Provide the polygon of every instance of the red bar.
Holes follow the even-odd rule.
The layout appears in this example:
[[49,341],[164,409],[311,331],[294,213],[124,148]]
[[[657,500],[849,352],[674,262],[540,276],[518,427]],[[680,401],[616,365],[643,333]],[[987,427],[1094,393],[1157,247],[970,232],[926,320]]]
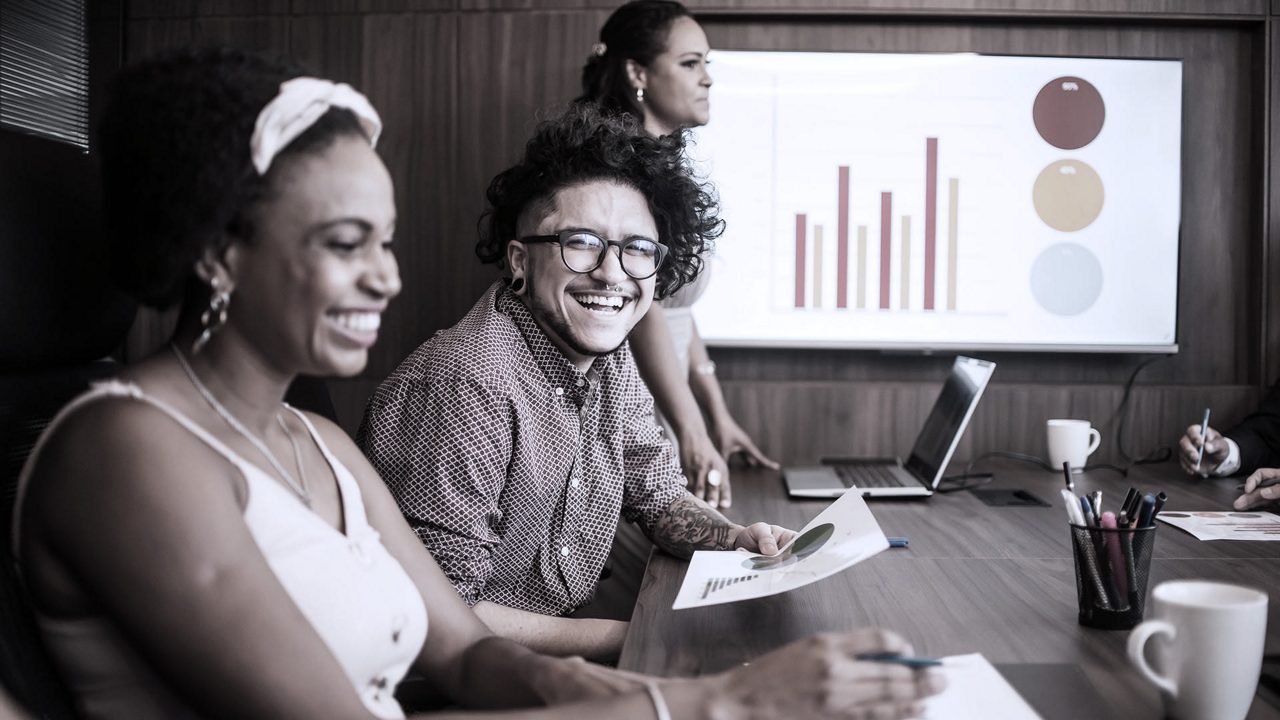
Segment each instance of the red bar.
[[926,157],[924,251],[924,310],[931,310],[935,309],[935,273],[936,251],[936,210],[937,159],[938,143],[937,138],[927,138]]
[[880,255],[880,309],[889,309],[890,285],[891,235],[891,192],[881,192],[881,232]]
[[805,241],[807,218],[805,214],[797,214],[795,229],[795,308],[804,308],[805,290],[805,276],[806,264]]
[[849,216],[849,166],[839,166],[839,182],[837,245],[837,293],[836,308],[847,308],[848,286],[848,238]]

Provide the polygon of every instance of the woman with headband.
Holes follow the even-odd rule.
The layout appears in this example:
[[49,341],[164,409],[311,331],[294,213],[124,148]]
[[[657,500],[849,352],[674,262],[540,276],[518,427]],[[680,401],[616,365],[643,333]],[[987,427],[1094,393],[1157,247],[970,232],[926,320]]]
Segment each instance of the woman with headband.
[[[393,691],[411,669],[457,705],[497,709],[570,703],[501,717],[592,718],[753,717],[758,708],[771,716],[848,717],[854,711],[901,715],[934,688],[934,680],[900,668],[851,660],[856,652],[907,652],[901,639],[872,632],[811,639],[772,653],[750,667],[693,681],[659,681],[535,653],[492,635],[466,607],[404,521],[381,481],[341,428],[281,402],[290,380],[298,374],[352,376],[364,367],[385,307],[401,288],[391,245],[396,218],[390,174],[372,148],[381,129],[377,112],[359,92],[248,54],[207,50],[133,66],[116,81],[99,135],[114,267],[119,283],[140,301],[157,308],[182,307],[171,345],[69,403],[43,435],[20,476],[13,545],[43,636],[85,718],[285,717],[403,718]],[[849,679],[833,690],[825,682],[832,676]]]
[[[606,22],[582,72],[583,95],[576,102],[594,102],[609,111],[629,114],[641,121],[648,134],[660,136],[707,124],[710,117],[709,93],[712,81],[707,69],[709,48],[705,33],[682,4],[668,0],[633,0],[614,11]],[[679,448],[681,461],[693,492],[714,507],[729,507],[731,499],[726,460],[737,453],[749,464],[776,468],[777,464],[762,453],[729,412],[711,362],[691,314],[691,307],[706,287],[705,267],[700,278],[655,306],[631,333],[631,346],[639,368]]]

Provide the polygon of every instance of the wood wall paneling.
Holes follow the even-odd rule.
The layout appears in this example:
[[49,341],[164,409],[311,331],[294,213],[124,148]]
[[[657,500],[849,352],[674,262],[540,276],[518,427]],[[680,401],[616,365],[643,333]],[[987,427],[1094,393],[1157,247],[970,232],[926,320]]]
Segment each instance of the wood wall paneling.
[[[1183,233],[1180,260],[1180,355],[1157,360],[1140,374],[1131,409],[1131,451],[1171,439],[1210,402],[1223,422],[1243,414],[1277,372],[1280,343],[1278,296],[1260,297],[1276,253],[1263,253],[1280,240],[1274,209],[1280,197],[1269,188],[1275,93],[1261,101],[1280,75],[1267,46],[1280,40],[1266,18],[1268,0],[878,0],[869,4],[845,0],[692,1],[715,47],[863,51],[973,51],[994,53],[1176,58],[1184,60]],[[224,42],[290,55],[326,75],[351,82],[371,96],[388,124],[379,150],[396,182],[399,213],[397,248],[405,289],[384,320],[382,338],[363,377],[332,383],[343,425],[353,429],[369,391],[417,344],[458,319],[499,273],[474,258],[475,226],[489,179],[516,159],[539,116],[577,95],[580,66],[615,0],[295,0],[258,6],[234,0],[168,3],[137,0],[129,3],[125,55],[132,60],[175,45]],[[927,410],[950,358],[862,351],[713,349],[729,400],[745,427],[782,458],[801,460],[825,452],[904,452]],[[1001,363],[962,451],[975,452],[1002,447],[1042,451],[1044,418],[1064,414],[1098,419],[1112,411],[1127,377],[1148,356],[980,353]],[[163,319],[141,315],[130,347],[153,347],[168,336]],[[808,438],[787,438],[787,430],[817,419],[822,426]]]
[[[1271,17],[1266,25],[1269,36],[1267,64],[1269,71],[1267,93],[1264,107],[1259,111],[1259,115],[1270,120],[1264,124],[1268,139],[1265,171],[1268,181],[1265,186],[1268,192],[1263,210],[1266,231],[1261,243],[1265,250],[1261,288],[1263,306],[1265,310],[1263,330],[1266,340],[1264,357],[1266,361],[1265,381],[1269,385],[1280,380],[1280,293],[1272,289],[1277,275],[1274,263],[1280,261],[1280,187],[1276,187],[1280,179],[1280,125],[1275,120],[1280,117],[1280,52],[1276,51],[1280,39],[1280,22]],[[1273,9],[1280,14],[1280,0],[1274,0]]]
[[[1228,19],[1255,18],[1267,12],[1267,0],[771,0],[688,0],[684,4],[697,14],[722,13],[747,13],[765,16],[808,14],[859,15],[889,15],[906,14],[967,17],[980,16],[1033,17],[1149,17],[1157,19],[1212,18]],[[622,3],[618,0],[459,0],[458,9],[468,11],[567,11],[596,9],[611,10]]]
[[[940,383],[875,381],[869,382],[723,381],[722,388],[740,423],[751,432],[764,453],[786,464],[810,464],[825,456],[907,456],[940,389]],[[954,457],[961,464],[991,451],[1008,451],[1046,458],[1045,421],[1051,418],[1088,419],[1101,431],[1104,440],[1090,462],[1122,463],[1117,433],[1121,426],[1116,412],[1123,395],[1123,387],[1104,385],[993,384],[986,390]],[[1229,427],[1253,409],[1257,399],[1255,386],[1217,386],[1145,385],[1135,387],[1125,414],[1123,449],[1134,459],[1175,443],[1185,427],[1198,421],[1204,407],[1210,404],[1221,427]]]

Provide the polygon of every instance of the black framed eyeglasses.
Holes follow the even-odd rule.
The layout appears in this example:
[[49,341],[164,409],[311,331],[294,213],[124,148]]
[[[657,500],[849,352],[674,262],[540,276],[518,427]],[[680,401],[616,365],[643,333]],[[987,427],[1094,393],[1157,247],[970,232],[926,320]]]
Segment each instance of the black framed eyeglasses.
[[647,238],[635,237],[624,240],[606,240],[594,232],[581,229],[566,229],[550,235],[527,236],[518,239],[524,243],[544,243],[555,242],[560,245],[562,259],[566,267],[576,273],[583,274],[591,272],[602,264],[611,245],[618,247],[621,266],[625,273],[634,279],[641,280],[651,277],[658,271],[668,251],[664,244]]

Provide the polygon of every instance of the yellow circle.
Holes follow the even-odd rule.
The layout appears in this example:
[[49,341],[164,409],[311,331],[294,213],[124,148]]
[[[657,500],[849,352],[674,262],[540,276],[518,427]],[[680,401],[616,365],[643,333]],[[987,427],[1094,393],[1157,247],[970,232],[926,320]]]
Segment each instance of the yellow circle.
[[1055,229],[1067,232],[1077,231],[1091,224],[1100,214],[1104,201],[1104,188],[1100,177],[1092,167],[1080,160],[1061,160],[1048,165],[1038,176],[1033,187],[1033,201],[1037,214],[1046,224]]

